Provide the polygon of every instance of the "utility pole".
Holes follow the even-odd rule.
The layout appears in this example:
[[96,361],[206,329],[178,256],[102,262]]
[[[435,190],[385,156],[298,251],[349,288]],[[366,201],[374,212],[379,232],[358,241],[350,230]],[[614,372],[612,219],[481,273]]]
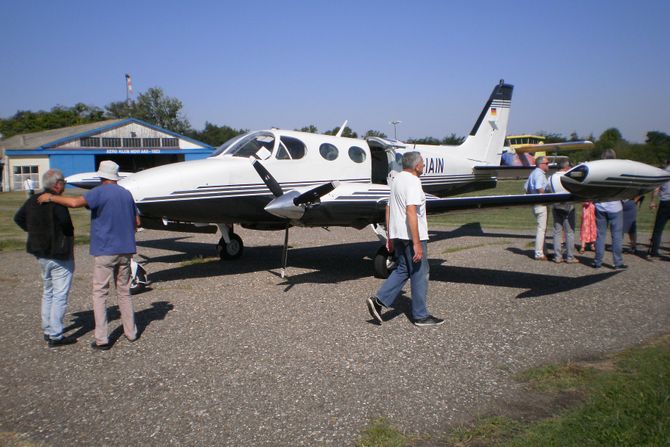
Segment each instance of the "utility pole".
[[390,124],[393,125],[394,129],[394,139],[397,140],[397,125],[401,123],[401,121],[399,120],[393,120],[395,121],[391,121]]

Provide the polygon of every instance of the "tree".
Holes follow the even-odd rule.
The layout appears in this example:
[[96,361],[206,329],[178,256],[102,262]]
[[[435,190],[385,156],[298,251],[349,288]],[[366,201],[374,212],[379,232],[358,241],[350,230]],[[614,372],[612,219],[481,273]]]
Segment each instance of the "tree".
[[665,166],[665,161],[670,159],[670,135],[657,131],[648,131],[646,139],[646,147],[654,154],[655,162],[650,164],[661,165]]
[[28,111],[18,111],[12,117],[5,119],[0,119],[0,132],[5,139],[15,135],[35,132],[90,123],[100,121],[106,119],[103,112],[100,108],[82,103],[78,103],[71,107],[59,105],[55,106],[49,111],[40,111],[36,112]]
[[457,136],[453,133],[451,133],[450,136],[445,137],[441,140],[440,144],[445,145],[458,145],[462,144],[465,140],[465,137],[459,137]]
[[203,130],[199,131],[191,130],[187,135],[195,139],[215,147],[219,146],[232,138],[249,131],[242,129],[234,129],[228,126],[218,126],[207,121]]
[[623,141],[622,136],[620,132],[617,128],[609,128],[602,133],[599,138],[597,142],[598,148],[602,150],[610,148],[615,148],[619,143]]
[[[358,138],[358,137],[357,133],[347,126],[342,133],[342,137],[354,138]],[[325,135],[336,135],[338,131],[339,132],[340,128],[339,126],[329,131],[324,132]]]
[[384,133],[380,131],[374,130],[368,130],[365,134],[364,136],[365,138],[370,137],[387,138],[387,135]]
[[115,102],[111,103],[106,106],[107,112],[110,117],[121,118],[131,116],[177,133],[186,134],[191,130],[190,123],[181,112],[183,105],[181,101],[176,98],[166,96],[161,88],[157,87],[151,87],[144,93],[139,94],[137,100],[129,103],[121,102]]
[[439,145],[441,141],[433,137],[423,137],[425,138],[415,139],[408,139],[406,143],[415,144],[438,145]]
[[296,129],[297,131],[311,133],[318,133],[318,130],[316,126],[312,124],[308,125],[310,126],[303,127],[300,129]]

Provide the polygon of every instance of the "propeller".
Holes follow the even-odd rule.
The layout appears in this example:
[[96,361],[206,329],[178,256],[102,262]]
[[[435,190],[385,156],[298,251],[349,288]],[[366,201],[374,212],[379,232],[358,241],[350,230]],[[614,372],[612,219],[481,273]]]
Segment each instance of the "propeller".
[[319,201],[320,198],[334,190],[340,183],[335,181],[319,185],[302,193],[295,191],[290,191],[285,194],[280,185],[268,170],[257,159],[250,157],[253,166],[265,184],[275,197],[265,208],[266,211],[276,216],[287,220],[285,231],[284,244],[282,254],[282,262],[281,277],[284,278],[287,264],[288,248],[288,234],[291,220],[299,220],[304,214],[306,207]]

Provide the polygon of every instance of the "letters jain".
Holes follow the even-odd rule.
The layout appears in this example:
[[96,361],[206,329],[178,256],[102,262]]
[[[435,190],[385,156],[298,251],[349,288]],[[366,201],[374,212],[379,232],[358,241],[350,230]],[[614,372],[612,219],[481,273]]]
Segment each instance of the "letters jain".
[[444,173],[444,159],[440,158],[433,158],[427,157],[425,160],[424,174],[428,174],[432,173],[436,174],[440,174]]

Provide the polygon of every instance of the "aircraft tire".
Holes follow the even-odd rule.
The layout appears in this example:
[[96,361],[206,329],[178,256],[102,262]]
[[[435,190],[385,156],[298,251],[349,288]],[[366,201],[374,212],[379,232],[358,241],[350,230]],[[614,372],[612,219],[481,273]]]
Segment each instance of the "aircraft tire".
[[232,260],[240,258],[242,256],[244,247],[241,237],[234,233],[230,233],[230,243],[226,244],[223,238],[221,238],[217,245],[217,251],[221,260]]
[[374,277],[378,278],[385,279],[389,276],[391,270],[393,270],[394,266],[393,261],[389,262],[390,260],[390,255],[388,251],[385,246],[381,246],[377,252],[374,258]]

